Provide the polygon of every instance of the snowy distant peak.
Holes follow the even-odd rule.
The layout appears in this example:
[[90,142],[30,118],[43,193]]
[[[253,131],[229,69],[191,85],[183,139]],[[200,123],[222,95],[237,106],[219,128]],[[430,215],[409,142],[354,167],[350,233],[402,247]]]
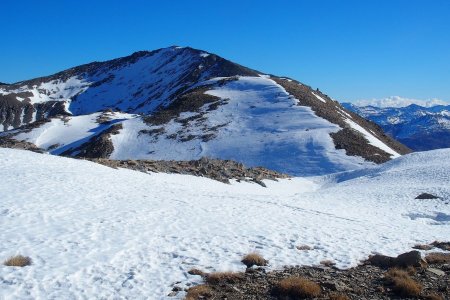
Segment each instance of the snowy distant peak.
[[412,149],[419,151],[450,147],[450,105],[438,105],[427,107],[420,106],[416,104],[411,104],[405,107],[387,107],[383,108],[372,106],[364,106],[360,107],[350,103],[343,103],[343,106],[366,118],[371,120],[381,126],[383,130],[398,140]]
[[438,105],[449,105],[449,103],[445,101],[438,99],[430,99],[424,100],[405,98],[398,96],[392,96],[385,98],[381,99],[361,100],[354,102],[353,104],[360,107],[365,106],[371,106],[381,108],[386,108],[390,107],[395,108],[406,107],[410,105],[418,105],[424,107],[432,107]]

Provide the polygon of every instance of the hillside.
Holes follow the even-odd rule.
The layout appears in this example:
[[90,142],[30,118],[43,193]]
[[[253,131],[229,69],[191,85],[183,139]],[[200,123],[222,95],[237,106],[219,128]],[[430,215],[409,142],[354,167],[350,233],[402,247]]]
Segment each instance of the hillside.
[[[155,299],[162,299],[170,293],[175,282],[184,288],[190,283],[197,283],[199,278],[186,273],[193,267],[211,271],[245,270],[239,260],[243,254],[256,250],[270,261],[269,269],[276,269],[286,265],[315,265],[325,259],[333,260],[341,268],[351,267],[375,252],[394,256],[410,249],[415,244],[448,239],[450,227],[449,149],[410,154],[374,168],[323,177],[282,179],[275,181],[265,180],[266,188],[253,183],[239,183],[225,184],[208,179],[184,175],[145,173],[122,169],[114,169],[90,162],[12,149],[0,149],[0,193],[2,197],[0,208],[2,233],[0,237],[0,260],[19,253],[31,257],[34,264],[20,269],[0,266],[0,298],[109,298],[113,297],[134,298],[150,295]],[[435,194],[442,198],[433,200],[419,200],[414,197],[424,192]],[[295,248],[299,245],[309,245],[315,247],[313,251],[301,252]]]
[[0,137],[31,143],[45,151],[58,155],[96,158],[170,160],[195,160],[204,157],[235,160],[250,167],[259,166],[294,175],[319,175],[359,168],[376,163],[381,163],[409,152],[408,148],[389,137],[375,124],[347,110],[323,93],[292,79],[265,74],[242,66],[207,52],[186,47],[170,47],[153,51],[142,51],[126,57],[104,62],[96,62],[66,70],[53,75],[0,87],[0,122],[5,130]]
[[383,128],[386,133],[410,148],[417,151],[422,151],[443,148],[450,148],[450,105],[434,105],[427,107],[414,104],[403,107],[356,106],[350,103],[343,103],[344,107],[376,123]]

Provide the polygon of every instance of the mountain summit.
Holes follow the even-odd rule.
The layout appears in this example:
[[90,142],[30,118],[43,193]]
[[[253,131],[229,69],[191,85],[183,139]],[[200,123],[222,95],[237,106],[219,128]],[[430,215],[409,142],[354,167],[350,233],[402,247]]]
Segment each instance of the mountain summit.
[[184,47],[171,47],[152,51],[141,51],[125,57],[103,62],[95,62],[66,70],[50,76],[0,86],[0,122],[3,126],[2,140],[31,143],[53,154],[81,157],[121,159],[190,160],[205,157],[236,160],[250,166],[260,166],[295,175],[318,175],[358,168],[373,163],[380,163],[409,152],[409,149],[386,135],[379,126],[344,108],[325,94],[295,80],[266,74],[247,68],[205,51]]

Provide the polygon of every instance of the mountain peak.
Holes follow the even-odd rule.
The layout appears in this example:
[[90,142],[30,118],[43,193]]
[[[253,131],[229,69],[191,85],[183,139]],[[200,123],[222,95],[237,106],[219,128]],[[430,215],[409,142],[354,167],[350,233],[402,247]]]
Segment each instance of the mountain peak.
[[380,163],[408,152],[407,148],[386,136],[379,127],[348,111],[323,93],[292,79],[270,75],[265,75],[210,53],[188,47],[173,46],[152,51],[138,51],[128,56],[102,62],[94,62],[76,67],[48,76],[0,87],[0,122],[9,138],[32,143],[46,151],[58,155],[120,159],[189,160],[205,157],[236,160],[251,167],[261,166],[288,174],[317,175],[357,168],[374,162]]

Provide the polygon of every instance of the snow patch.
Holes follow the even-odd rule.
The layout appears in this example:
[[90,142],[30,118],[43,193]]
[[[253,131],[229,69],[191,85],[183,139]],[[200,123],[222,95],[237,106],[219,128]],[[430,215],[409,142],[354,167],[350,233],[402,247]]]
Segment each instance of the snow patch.
[[345,119],[345,122],[350,125],[351,128],[363,134],[364,137],[368,140],[369,144],[370,144],[382,150],[391,155],[391,157],[395,158],[400,156],[400,154],[396,152],[389,147],[377,138],[372,134],[358,124],[353,121],[349,119]]
[[322,98],[322,97],[318,95],[313,92],[311,92],[316,98],[325,103],[326,103],[326,100]]

